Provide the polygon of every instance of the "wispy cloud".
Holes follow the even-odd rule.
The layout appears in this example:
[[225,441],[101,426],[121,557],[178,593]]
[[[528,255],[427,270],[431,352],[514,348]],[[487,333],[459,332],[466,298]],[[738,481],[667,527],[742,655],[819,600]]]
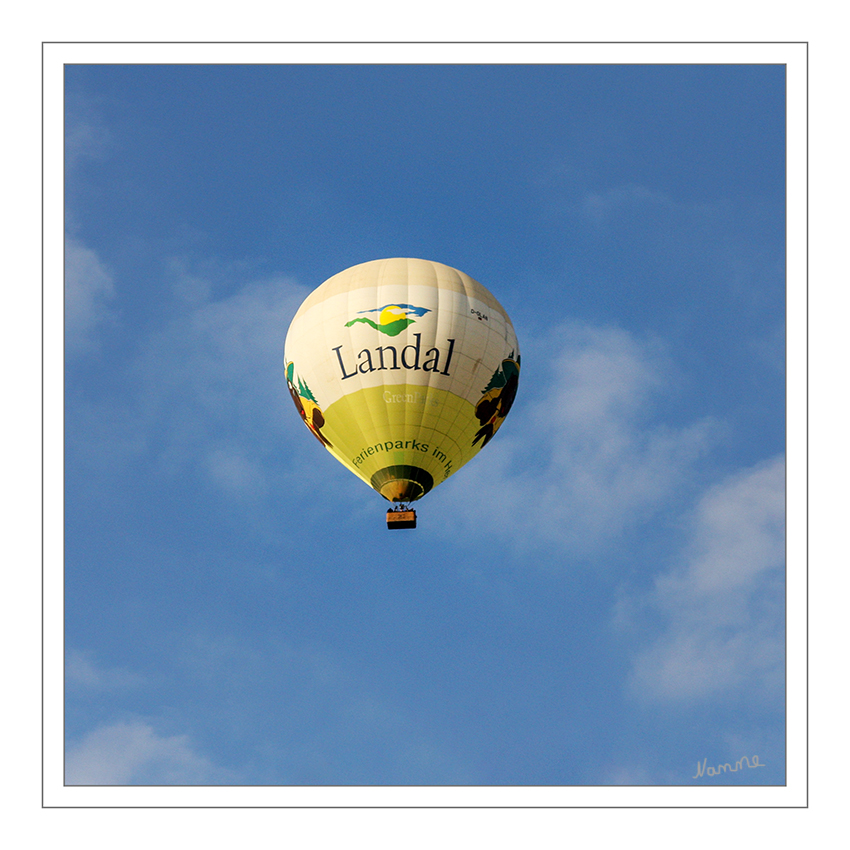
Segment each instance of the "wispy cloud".
[[[128,359],[123,384],[109,395],[90,400],[74,398],[68,415],[75,424],[74,447],[88,467],[107,474],[109,465],[102,462],[103,452],[130,460],[144,458],[150,469],[179,475],[189,469],[225,495],[236,496],[265,493],[269,453],[279,455],[288,435],[301,427],[297,416],[292,414],[283,371],[283,342],[288,324],[308,290],[286,277],[229,284],[231,294],[215,299],[210,292],[223,283],[206,279],[203,272],[192,271],[173,281],[176,301],[171,315],[138,343],[138,356]],[[76,314],[77,338],[95,339],[99,304],[96,287],[90,286],[87,300],[81,286]],[[103,292],[112,292],[111,278],[101,277]],[[124,464],[117,463],[114,474],[128,474]],[[245,275],[244,270],[233,270],[233,275]]]
[[114,304],[116,294],[113,274],[101,257],[78,236],[76,206],[73,200],[81,161],[95,159],[104,156],[111,142],[111,136],[92,108],[77,98],[70,96],[65,118],[66,220],[69,230],[65,236],[65,349],[67,355],[73,356],[96,349],[98,329],[106,322],[115,320],[116,314]]
[[644,767],[629,765],[621,765],[607,768],[603,770],[599,779],[595,781],[603,785],[630,786],[650,786],[662,784],[670,784],[669,778],[661,780]]
[[[250,474],[244,458],[216,442],[234,440],[244,447],[248,441],[269,443],[277,435],[286,393],[283,372],[283,342],[288,324],[308,290],[288,278],[244,282],[231,295],[215,300],[203,298],[180,311],[149,338],[137,367],[140,381],[139,400],[147,419],[157,419],[166,425],[170,449],[183,453],[200,446],[211,453],[203,459],[212,478],[230,484],[237,478]],[[198,289],[200,277],[193,277],[193,285]]]
[[784,322],[777,322],[760,336],[752,340],[751,349],[760,360],[780,374],[784,375],[786,366],[786,331]]
[[[234,778],[232,773],[217,767],[198,751],[188,735],[163,735],[156,730],[155,724],[148,720],[121,718],[102,723],[87,733],[69,740],[66,750],[66,783],[78,785],[190,784],[222,784]],[[101,664],[90,652],[71,649],[66,653],[65,672],[66,692],[72,704],[106,705],[105,700],[121,694],[132,694],[142,687],[150,688],[152,684],[147,677],[125,668]]]
[[637,184],[629,184],[601,190],[589,191],[584,196],[581,209],[584,216],[598,226],[610,220],[610,218],[627,210],[653,208],[668,211],[674,211],[678,206],[670,197],[660,192],[652,190]]
[[113,305],[115,297],[115,287],[112,275],[95,252],[73,237],[65,236],[65,330],[66,352],[72,355],[91,350],[96,344],[96,332],[103,323],[114,320],[116,315]]
[[149,723],[135,720],[115,722],[98,727],[66,750],[65,780],[68,785],[160,785],[225,784],[230,781],[230,774],[218,768],[207,758],[197,752],[188,736],[184,735],[165,736],[158,734]]
[[92,102],[78,95],[68,92],[66,96],[65,130],[64,141],[66,169],[74,169],[83,159],[99,159],[106,155],[113,143],[113,136],[101,117],[98,110]]
[[112,691],[121,689],[137,687],[144,684],[145,680],[143,676],[118,667],[108,667],[98,664],[91,654],[73,649],[66,651],[65,670],[65,679],[66,687],[72,692]]
[[634,660],[629,683],[632,692],[649,702],[709,698],[743,688],[757,699],[777,695],[782,682],[784,657],[784,585],[785,473],[784,458],[777,457],[742,472],[711,488],[700,500],[692,517],[690,540],[681,558],[681,565],[658,577],[651,593],[642,602],[643,609],[662,618],[663,628],[654,641],[640,650]]
[[[707,420],[672,426],[655,416],[653,403],[671,390],[674,371],[657,342],[640,340],[623,329],[572,324],[560,327],[534,359],[551,364],[548,373],[536,375],[536,385],[519,387],[532,398],[522,401],[483,456],[462,471],[464,482],[452,496],[452,513],[472,530],[496,537],[516,536],[516,528],[534,529],[533,540],[523,539],[521,546],[558,546],[558,550],[581,554],[615,543],[623,532],[645,521],[672,498],[687,479],[696,462],[712,445],[719,423]],[[500,506],[496,511],[487,499],[469,500],[468,493],[494,493]],[[513,517],[509,524],[503,521],[505,511]]]
[[206,468],[210,481],[219,488],[233,495],[248,494],[256,495],[266,493],[268,486],[268,480],[259,462],[247,458],[245,450],[236,447],[213,449],[205,459]]
[[182,643],[179,658],[189,682],[200,698],[218,705],[218,717],[227,737],[236,741],[252,737],[254,728],[267,729],[263,743],[245,754],[254,775],[289,784],[387,784],[426,783],[475,784],[479,774],[438,732],[424,724],[413,707],[399,703],[393,688],[356,669],[331,647],[279,639],[256,641],[247,636],[195,634]]

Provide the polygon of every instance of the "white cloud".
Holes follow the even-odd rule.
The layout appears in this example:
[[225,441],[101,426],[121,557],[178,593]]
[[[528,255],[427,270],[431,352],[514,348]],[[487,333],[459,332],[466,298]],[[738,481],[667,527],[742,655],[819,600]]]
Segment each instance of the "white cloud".
[[185,474],[189,467],[229,497],[266,492],[269,458],[286,457],[286,438],[301,425],[287,393],[283,367],[283,343],[288,324],[308,290],[286,278],[246,282],[226,297],[214,299],[210,293],[228,279],[233,290],[232,276],[244,274],[244,270],[185,271],[178,268],[174,287],[177,299],[169,319],[139,344],[139,355],[128,372],[124,386],[131,395],[114,403],[116,411],[98,411],[98,416],[109,423],[118,422],[118,411],[131,411],[135,440],[124,434],[124,440],[151,453],[156,469],[168,475]]
[[66,105],[64,146],[66,169],[72,172],[82,159],[98,159],[106,155],[113,143],[112,135],[92,104],[84,101],[78,96],[69,95]]
[[230,738],[243,740],[254,735],[256,728],[266,728],[270,717],[275,717],[262,742],[245,755],[253,762],[253,775],[264,775],[287,784],[319,784],[341,780],[357,784],[390,783],[475,784],[479,773],[435,730],[423,725],[417,708],[398,701],[392,686],[388,692],[382,676],[353,670],[352,665],[340,659],[335,648],[298,644],[278,638],[258,642],[240,634],[219,635],[195,634],[177,650],[192,688],[217,704],[217,713]]
[[195,439],[199,431],[208,435],[236,435],[268,438],[276,429],[283,403],[288,400],[283,372],[283,343],[288,324],[308,290],[288,279],[276,278],[265,281],[247,283],[230,296],[216,301],[203,300],[183,311],[149,339],[139,368],[144,385],[143,403],[151,414],[165,416],[172,424],[172,440]]
[[784,321],[775,323],[772,327],[768,328],[762,336],[755,339],[751,342],[751,348],[756,357],[784,377],[786,365],[786,331]]
[[65,244],[65,329],[66,351],[72,355],[91,348],[95,343],[95,331],[103,322],[112,320],[115,315],[110,303],[115,297],[113,278],[95,252],[76,239],[66,235]]
[[735,690],[763,698],[775,696],[781,687],[784,661],[784,587],[785,473],[784,458],[778,457],[736,475],[709,490],[699,502],[692,519],[690,541],[682,556],[682,566],[660,576],[645,603],[646,609],[662,616],[664,623],[663,632],[636,656],[629,684],[633,692],[650,701],[705,698]]
[[617,542],[623,532],[644,522],[670,500],[687,480],[696,460],[710,448],[718,424],[706,420],[675,427],[653,420],[653,400],[672,388],[671,368],[658,344],[638,340],[623,329],[574,325],[560,327],[550,343],[555,353],[537,352],[533,360],[551,363],[551,374],[534,376],[535,385],[521,377],[519,394],[529,393],[529,400],[520,400],[506,425],[481,456],[460,473],[464,480],[450,496],[452,514],[471,532],[516,539],[518,527],[528,529],[528,536],[516,545],[547,547],[580,555]]
[[248,459],[242,451],[230,449],[216,449],[207,456],[206,461],[208,474],[213,483],[222,489],[235,495],[248,493],[255,494],[266,492],[268,484],[262,469],[259,464]]
[[[182,784],[222,784],[234,778],[230,772],[217,767],[207,758],[198,753],[187,735],[162,736],[150,723],[139,719],[131,719],[105,723],[66,745],[65,775],[67,784],[83,785]],[[89,699],[150,685],[146,677],[122,668],[100,664],[87,652],[71,649],[66,653],[65,670],[66,693],[71,700]]]
[[65,235],[65,276],[64,299],[66,353],[72,355],[91,350],[96,344],[96,332],[104,322],[113,321],[116,315],[112,305],[115,295],[113,276],[98,254],[77,237],[70,234],[77,233],[79,224],[74,197],[79,171],[78,164],[85,159],[98,159],[104,155],[111,143],[110,134],[91,106],[73,95],[69,95],[65,117],[66,211],[66,225],[69,231]]
[[[146,463],[146,473],[172,478],[191,474],[216,488],[226,498],[262,497],[272,487],[283,489],[302,480],[311,464],[324,462],[332,469],[337,463],[303,438],[303,426],[292,405],[286,386],[283,364],[283,343],[290,320],[310,290],[284,276],[240,283],[247,271],[237,265],[219,269],[214,262],[200,267],[174,261],[169,270],[175,298],[166,319],[137,344],[138,355],[126,369],[121,386],[111,396],[95,402],[73,398],[75,458],[89,470],[112,476],[127,475],[127,461]],[[232,294],[215,297],[226,285]]]
[[663,784],[646,769],[642,767],[628,765],[630,766],[621,766],[611,767],[604,771],[599,783],[603,785],[632,786],[649,786]]
[[139,686],[145,682],[144,677],[118,667],[105,667],[96,663],[89,653],[71,649],[66,652],[65,669],[65,683],[69,691],[113,690]]
[[217,768],[206,758],[198,754],[186,735],[160,736],[148,723],[137,721],[120,721],[99,727],[68,748],[66,753],[65,772],[66,783],[70,785],[207,784],[221,784],[227,782],[226,772]]
[[583,214],[597,225],[601,225],[613,215],[625,209],[638,207],[643,208],[652,207],[670,210],[675,210],[677,206],[668,196],[636,184],[629,184],[598,191],[588,192],[584,197],[582,209]]

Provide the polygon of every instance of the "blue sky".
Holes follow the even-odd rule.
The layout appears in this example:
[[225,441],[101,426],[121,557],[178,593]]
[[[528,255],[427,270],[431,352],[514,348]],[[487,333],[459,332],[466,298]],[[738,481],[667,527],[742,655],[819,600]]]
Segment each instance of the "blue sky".
[[[785,78],[782,66],[104,66],[66,67],[66,201],[65,518],[66,780],[86,784],[456,785],[781,784],[785,781],[784,647],[785,273]],[[349,265],[390,255],[424,257],[457,267],[486,285],[508,310],[522,346],[523,372],[512,414],[487,449],[420,503],[416,532],[387,533],[382,499],[339,465],[304,429],[286,391],[281,351],[288,323],[308,291]],[[698,762],[714,765],[757,755],[765,767],[694,780]]]

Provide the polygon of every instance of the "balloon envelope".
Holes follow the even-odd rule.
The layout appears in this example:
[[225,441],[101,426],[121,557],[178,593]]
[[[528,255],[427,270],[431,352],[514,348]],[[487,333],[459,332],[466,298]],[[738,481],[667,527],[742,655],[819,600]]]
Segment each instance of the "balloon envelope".
[[409,502],[419,499],[465,464],[493,437],[511,408],[518,384],[520,357],[516,334],[504,309],[485,287],[464,273],[443,264],[419,259],[397,258],[361,263],[330,278],[307,297],[292,320],[285,342],[284,355],[287,384],[293,401],[308,429],[341,463],[391,502]]

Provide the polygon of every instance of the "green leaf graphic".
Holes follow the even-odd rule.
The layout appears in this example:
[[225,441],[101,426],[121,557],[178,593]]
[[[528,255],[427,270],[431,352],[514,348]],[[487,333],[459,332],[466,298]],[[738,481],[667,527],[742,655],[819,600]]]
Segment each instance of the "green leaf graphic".
[[406,318],[399,319],[382,326],[367,318],[357,318],[345,324],[345,327],[349,327],[354,324],[360,322],[365,323],[369,325],[380,332],[390,336],[396,336],[410,324],[414,322],[414,320]]

